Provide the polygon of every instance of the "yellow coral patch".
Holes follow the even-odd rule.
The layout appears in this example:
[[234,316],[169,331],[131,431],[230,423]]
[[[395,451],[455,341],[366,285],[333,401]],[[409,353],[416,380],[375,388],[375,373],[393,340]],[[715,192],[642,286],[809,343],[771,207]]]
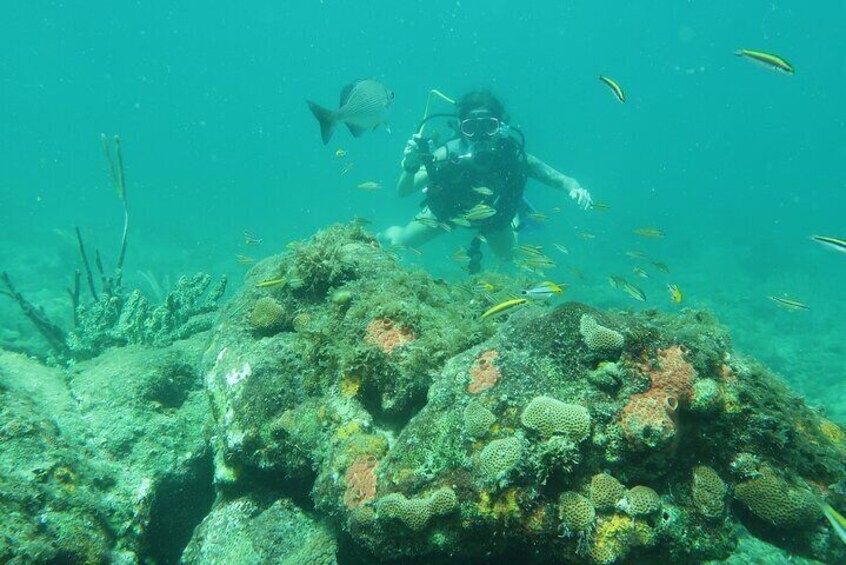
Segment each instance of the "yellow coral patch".
[[343,441],[349,439],[352,435],[357,433],[361,431],[361,425],[355,421],[351,421],[341,426],[336,430],[334,435],[336,439]]
[[512,486],[499,495],[493,495],[487,491],[482,492],[478,507],[481,514],[488,517],[498,520],[504,520],[519,519],[521,515],[519,506],[517,500],[517,489]]
[[590,552],[595,562],[601,564],[610,564],[615,562],[626,555],[632,547],[652,544],[654,540],[654,535],[648,524],[624,514],[616,513],[609,517],[600,517],[598,520]]
[[360,390],[362,382],[362,378],[360,374],[352,374],[344,372],[340,381],[340,388],[341,392],[344,396],[351,397],[355,396]]
[[826,419],[822,419],[819,425],[820,432],[834,443],[842,446],[846,446],[846,432],[836,424]]

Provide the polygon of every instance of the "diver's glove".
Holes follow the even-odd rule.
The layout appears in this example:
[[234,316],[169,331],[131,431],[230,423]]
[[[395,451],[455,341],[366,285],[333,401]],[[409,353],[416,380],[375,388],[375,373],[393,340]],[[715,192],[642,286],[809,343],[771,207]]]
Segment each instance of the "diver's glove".
[[576,182],[575,181],[569,190],[569,196],[578,203],[579,206],[584,209],[588,209],[593,202],[590,193]]
[[414,174],[419,170],[423,163],[421,148],[423,141],[421,133],[415,133],[409,139],[403,152],[402,167],[407,173]]

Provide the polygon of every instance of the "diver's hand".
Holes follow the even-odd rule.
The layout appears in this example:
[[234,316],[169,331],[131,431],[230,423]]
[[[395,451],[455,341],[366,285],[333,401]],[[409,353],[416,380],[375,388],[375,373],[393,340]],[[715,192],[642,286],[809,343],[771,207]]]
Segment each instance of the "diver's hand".
[[422,164],[422,160],[420,148],[420,144],[422,140],[422,135],[419,133],[414,133],[408,141],[403,152],[402,167],[408,174],[415,174],[419,169]]
[[589,192],[577,183],[573,183],[575,184],[569,188],[569,196],[578,203],[579,206],[584,209],[588,209],[591,205],[593,203],[592,198]]

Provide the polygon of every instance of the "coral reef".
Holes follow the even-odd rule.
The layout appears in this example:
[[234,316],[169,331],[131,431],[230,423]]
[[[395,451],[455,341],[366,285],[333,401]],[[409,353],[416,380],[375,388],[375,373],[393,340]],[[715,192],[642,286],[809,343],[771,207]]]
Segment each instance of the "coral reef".
[[[4,387],[9,371],[0,370],[2,466],[14,478],[0,481],[0,521],[38,543],[53,543],[42,562],[103,562],[108,558],[125,562],[434,563],[699,563],[727,559],[741,547],[773,547],[825,563],[846,562],[846,551],[819,514],[821,502],[844,510],[846,433],[784,386],[772,373],[734,350],[726,330],[704,312],[601,312],[578,302],[549,307],[530,304],[497,321],[479,317],[492,296],[472,285],[453,285],[407,269],[358,224],[333,226],[252,267],[243,286],[221,311],[214,331],[163,347],[134,346],[115,349],[49,379],[64,392],[60,410],[85,414],[54,427],[45,406],[27,414],[26,392]],[[0,560],[28,562],[34,547],[0,540]],[[187,528],[161,550],[154,547],[179,525]],[[501,297],[514,290],[503,276]],[[138,316],[126,315],[127,327],[137,327]],[[38,448],[52,455],[46,462],[36,458]],[[28,483],[35,494],[18,489]]]

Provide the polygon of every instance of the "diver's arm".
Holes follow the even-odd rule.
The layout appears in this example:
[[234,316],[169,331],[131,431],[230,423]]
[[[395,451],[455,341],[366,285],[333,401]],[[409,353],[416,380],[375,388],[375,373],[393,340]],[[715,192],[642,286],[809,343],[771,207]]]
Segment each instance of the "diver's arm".
[[562,173],[532,155],[527,154],[527,168],[529,177],[533,178],[557,190],[565,191],[584,208],[589,207],[592,202],[589,192],[581,186],[577,180]]
[[[421,192],[428,183],[428,175],[426,169],[421,165],[419,169],[414,173],[403,170],[397,184],[397,191],[400,197],[408,196],[412,194]],[[433,154],[434,160],[440,160],[445,159],[447,153],[445,148],[439,147]]]
[[415,173],[411,173],[404,170],[401,174],[397,186],[397,192],[400,197],[405,197],[420,191],[426,185],[428,177],[426,170],[422,168]]

